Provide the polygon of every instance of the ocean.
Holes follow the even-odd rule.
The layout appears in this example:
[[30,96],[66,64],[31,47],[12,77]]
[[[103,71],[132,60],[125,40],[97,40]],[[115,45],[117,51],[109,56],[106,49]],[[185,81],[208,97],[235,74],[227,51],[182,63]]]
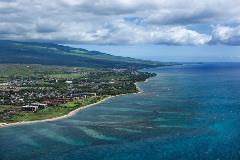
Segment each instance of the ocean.
[[75,160],[184,160],[240,160],[240,63],[205,63],[203,64],[192,64],[150,69],[143,70],[145,71],[157,73],[156,77],[151,78],[146,82],[137,83],[143,92],[141,93],[114,97],[100,104],[87,108],[68,118],[55,121],[30,124],[5,128],[0,128],[0,159],[3,160]]

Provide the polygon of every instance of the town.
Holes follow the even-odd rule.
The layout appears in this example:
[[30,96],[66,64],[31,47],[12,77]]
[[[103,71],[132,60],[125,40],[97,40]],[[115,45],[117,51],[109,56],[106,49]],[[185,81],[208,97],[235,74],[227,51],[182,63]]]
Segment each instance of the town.
[[[155,76],[155,74],[135,71],[130,69],[97,69],[69,67],[54,67],[50,66],[46,67],[35,65],[19,65],[15,68],[7,65],[1,65],[2,72],[0,79],[0,118],[2,122],[10,121],[14,119],[15,116],[27,114],[48,108],[60,107],[70,102],[77,102],[85,100],[89,100],[89,98],[96,98],[92,101],[98,100],[102,97],[110,96],[128,93],[134,93],[138,91],[134,83],[145,80],[150,77]],[[16,71],[16,68],[22,71],[20,73]],[[8,70],[8,72],[4,72],[4,69]]]

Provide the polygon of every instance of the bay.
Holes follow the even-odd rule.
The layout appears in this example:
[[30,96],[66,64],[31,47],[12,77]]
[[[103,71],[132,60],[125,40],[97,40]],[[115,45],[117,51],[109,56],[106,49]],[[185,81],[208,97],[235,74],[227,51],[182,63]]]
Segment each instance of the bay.
[[24,160],[28,159],[39,160],[50,160],[54,159],[65,160],[155,160],[163,159],[168,160],[176,159],[180,160],[193,159],[206,159],[215,160],[217,159],[236,160],[240,159],[240,63],[206,63],[202,64],[196,64],[148,69],[144,70],[145,71],[157,73],[157,76],[150,79],[146,82],[137,83],[143,92],[138,94],[132,94],[115,97],[104,102],[81,111],[74,116],[56,121],[30,124],[5,128],[0,128],[0,159],[5,160]]

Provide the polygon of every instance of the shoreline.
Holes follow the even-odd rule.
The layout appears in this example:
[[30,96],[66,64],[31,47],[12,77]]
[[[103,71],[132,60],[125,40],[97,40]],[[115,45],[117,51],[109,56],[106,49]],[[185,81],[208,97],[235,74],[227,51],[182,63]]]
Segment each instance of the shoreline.
[[99,104],[115,96],[110,96],[108,97],[107,97],[97,102],[84,106],[83,106],[72,111],[65,115],[58,117],[46,119],[41,120],[27,121],[18,122],[12,123],[0,123],[0,128],[8,127],[13,126],[28,124],[30,124],[42,122],[46,122],[55,121],[70,117],[74,115],[78,112],[89,107]]
[[121,94],[113,96],[109,96],[97,102],[81,107],[74,110],[65,115],[58,117],[47,119],[31,121],[26,121],[11,123],[0,123],[0,129],[3,128],[14,126],[29,124],[44,122],[48,122],[55,121],[63,119],[68,118],[85,109],[96,105],[104,102],[110,99],[115,97],[127,95],[132,94],[139,94],[143,92],[139,86],[138,87],[138,83],[141,83],[148,82],[149,77],[148,79],[144,80],[146,81],[140,82],[136,82],[134,83],[138,91],[139,92],[133,93],[129,93]]

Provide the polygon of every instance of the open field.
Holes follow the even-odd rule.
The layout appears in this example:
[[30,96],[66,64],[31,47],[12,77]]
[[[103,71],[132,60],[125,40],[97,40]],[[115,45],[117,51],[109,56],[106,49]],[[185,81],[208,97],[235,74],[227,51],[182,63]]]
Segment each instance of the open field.
[[[72,111],[77,109],[97,102],[107,97],[102,96],[100,97],[90,97],[74,101],[71,101],[64,104],[62,104],[59,106],[50,106],[47,108],[40,110],[36,112],[20,112],[8,118],[4,119],[0,119],[0,123],[10,123],[28,121],[32,121],[48,119],[54,118],[66,115],[67,114]],[[2,107],[3,109],[3,106],[0,106],[0,112]],[[16,107],[14,108],[18,108],[20,107]]]

